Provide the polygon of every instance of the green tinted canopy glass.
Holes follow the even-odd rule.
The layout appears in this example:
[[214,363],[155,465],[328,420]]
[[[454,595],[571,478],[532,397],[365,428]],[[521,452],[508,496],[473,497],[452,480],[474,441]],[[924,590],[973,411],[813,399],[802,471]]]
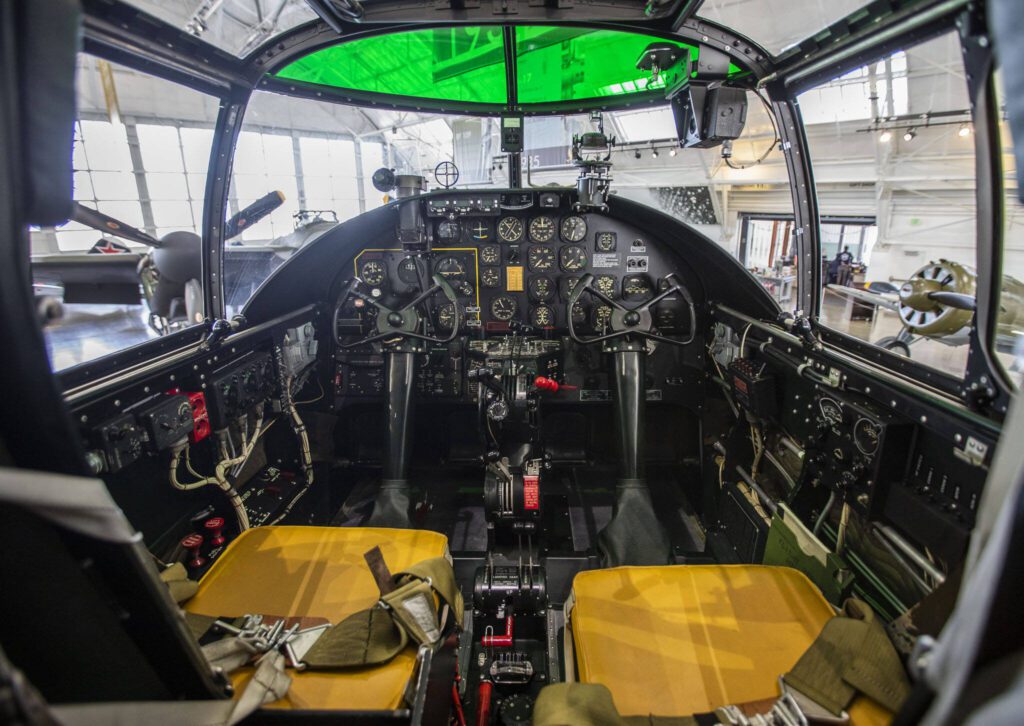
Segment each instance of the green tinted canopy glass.
[[[508,105],[506,54],[501,26],[461,27],[413,30],[362,38],[317,50],[277,71],[277,78],[360,92],[452,103]],[[636,69],[636,61],[651,43],[667,43],[688,50],[690,60],[697,59],[698,47],[643,34],[603,29],[545,26],[520,26],[515,28],[514,76],[517,80],[517,106],[526,110],[541,104],[573,104],[589,100],[604,106],[615,106],[632,97],[659,97],[664,90],[664,76],[654,80],[650,74]]]
[[275,75],[281,78],[363,92],[460,102],[502,104],[507,102],[506,69],[502,28],[493,27],[463,27],[419,30],[368,37],[319,50],[286,66]]
[[[664,89],[664,76],[653,82],[649,74],[636,68],[636,61],[651,43],[667,43],[664,39],[645,35],[618,31],[560,27],[527,26],[516,29],[516,55],[519,102],[525,104],[562,102],[630,95]],[[681,43],[668,43],[683,48],[689,47]]]

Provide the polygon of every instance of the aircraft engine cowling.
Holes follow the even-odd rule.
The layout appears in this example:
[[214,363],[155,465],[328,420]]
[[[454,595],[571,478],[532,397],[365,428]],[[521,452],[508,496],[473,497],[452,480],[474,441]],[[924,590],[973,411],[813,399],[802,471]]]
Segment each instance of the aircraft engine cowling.
[[934,292],[953,292],[973,297],[976,293],[976,276],[973,270],[956,262],[940,259],[917,270],[904,282],[899,291],[899,315],[904,324],[915,334],[926,336],[950,334],[970,325],[973,315],[973,311],[956,308],[939,303],[928,296]]

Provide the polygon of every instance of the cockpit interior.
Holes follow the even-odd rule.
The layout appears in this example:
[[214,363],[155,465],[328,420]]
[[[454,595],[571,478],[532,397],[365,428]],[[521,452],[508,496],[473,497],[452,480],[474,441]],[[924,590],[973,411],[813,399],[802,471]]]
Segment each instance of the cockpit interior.
[[[14,0],[1,6],[3,195],[0,318],[5,374],[0,454],[0,713],[19,724],[312,722],[489,725],[1014,723],[1019,719],[1023,510],[1020,310],[1024,310],[1012,131],[1024,132],[1024,80],[1018,43],[1024,9],[999,0],[609,1],[227,0]],[[828,103],[850,116],[822,121]]]

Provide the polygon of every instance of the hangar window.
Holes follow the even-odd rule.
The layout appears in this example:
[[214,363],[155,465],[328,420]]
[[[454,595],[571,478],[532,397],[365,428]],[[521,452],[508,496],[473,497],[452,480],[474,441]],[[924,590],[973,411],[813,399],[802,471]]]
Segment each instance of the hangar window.
[[34,229],[31,236],[33,281],[38,311],[52,366],[56,371],[84,363],[203,321],[200,237],[207,170],[218,100],[165,80],[85,54],[79,55],[76,85],[78,116],[74,132],[74,197],[80,208],[75,220],[54,229]]
[[[936,301],[930,294],[940,290],[974,295],[976,255],[975,151],[966,79],[958,37],[951,33],[890,55],[800,96],[821,219],[823,286],[819,321],[836,331],[908,357],[959,379],[965,372],[973,313]],[[866,244],[842,231],[839,239],[829,217],[862,217],[876,220]]]

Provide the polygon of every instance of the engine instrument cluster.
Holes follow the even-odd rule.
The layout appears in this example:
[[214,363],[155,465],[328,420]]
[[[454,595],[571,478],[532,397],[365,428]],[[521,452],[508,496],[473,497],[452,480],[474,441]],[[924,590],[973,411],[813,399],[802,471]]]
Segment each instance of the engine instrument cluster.
[[[421,200],[430,243],[427,251],[411,252],[396,244],[392,247],[363,249],[354,259],[353,272],[369,289],[372,297],[394,302],[409,299],[428,287],[433,274],[439,274],[456,290],[463,312],[462,333],[482,332],[502,334],[526,325],[538,331],[562,331],[568,327],[570,314],[574,327],[591,334],[607,332],[612,310],[608,305],[586,294],[570,311],[566,310],[570,294],[581,277],[587,273],[595,275],[594,287],[607,297],[635,305],[651,298],[660,290],[665,276],[678,266],[656,243],[619,221],[598,213],[578,213],[572,209],[570,191],[471,194],[467,191]],[[655,325],[665,334],[685,334],[690,321],[671,297],[654,308]],[[428,303],[433,328],[443,333],[450,331],[456,317],[452,304],[438,295]]]

